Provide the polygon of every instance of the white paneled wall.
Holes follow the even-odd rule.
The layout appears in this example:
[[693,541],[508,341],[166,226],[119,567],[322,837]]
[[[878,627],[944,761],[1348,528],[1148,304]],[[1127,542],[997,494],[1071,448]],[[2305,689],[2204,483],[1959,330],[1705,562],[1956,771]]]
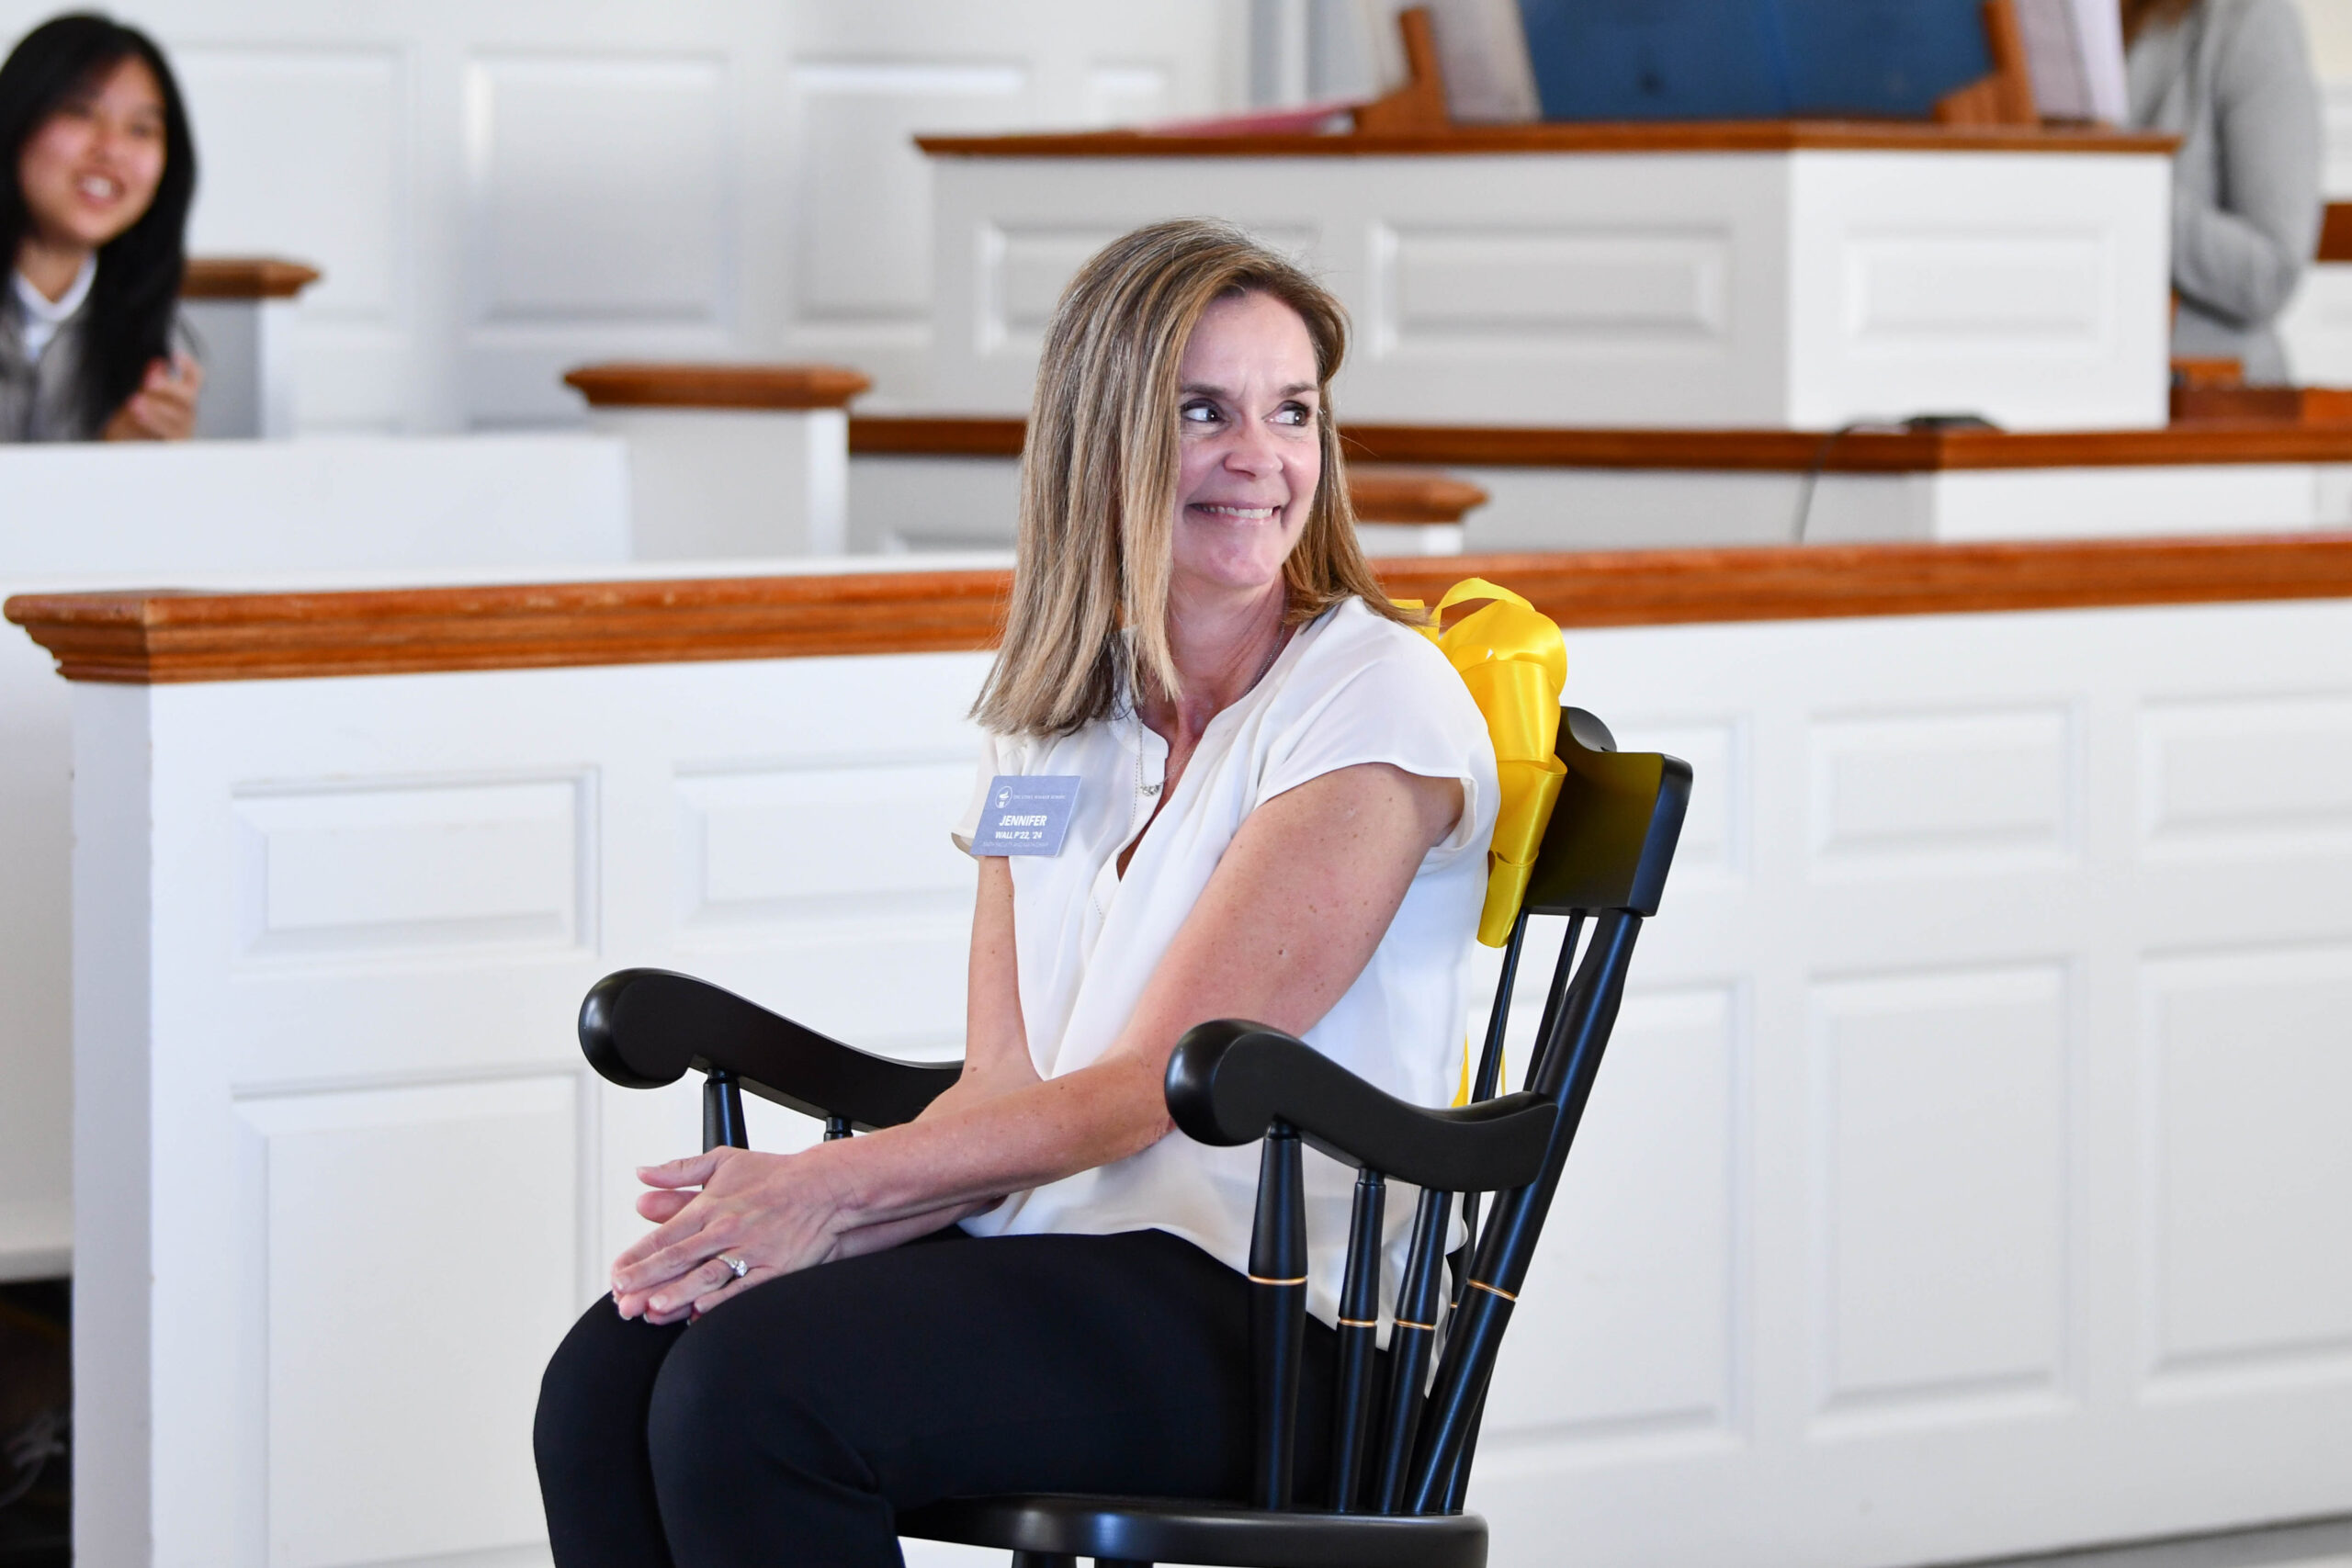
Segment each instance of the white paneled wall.
[[[319,265],[327,276],[300,306],[299,423],[302,430],[440,431],[577,420],[579,402],[556,379],[570,364],[624,356],[828,358],[876,375],[878,401],[924,395],[930,306],[929,174],[910,139],[917,131],[1085,126],[1218,110],[1247,92],[1248,1],[1089,0],[707,0],[666,6],[610,0],[410,0],[397,6],[321,6],[313,0],[153,0],[121,13],[157,35],[177,62],[195,119],[201,180],[190,243],[199,254],[280,254]],[[58,6],[0,0],[0,36],[10,40]]]
[[[374,574],[377,586],[531,563],[539,571],[615,572],[631,558],[628,457],[618,441],[581,433],[401,440],[342,435],[288,444],[221,441],[126,449],[87,445],[0,446],[0,518],[76,518],[74,527],[0,527],[0,595],[165,581],[190,588]],[[71,846],[68,692],[48,654],[12,627],[0,628],[0,1280],[69,1272],[71,1235],[69,855]]]
[[1354,317],[1359,346],[1334,391],[1344,418],[1408,423],[1825,428],[1899,410],[1973,408],[2017,429],[2123,429],[2164,423],[2167,164],[2157,155],[1803,150],[1789,153],[1722,152],[1267,158],[944,157],[934,174],[933,393],[941,407],[1013,413],[1028,406],[1043,325],[1061,287],[1091,250],[1133,226],[1176,214],[1210,212],[1242,223],[1320,272]]
[[794,356],[848,360],[877,377],[877,402],[925,395],[932,321],[930,169],[910,140],[919,131],[1124,123],[1208,112],[1238,103],[1246,92],[1246,7],[1236,0],[1193,7],[1163,0],[1105,6],[1075,0],[978,6],[914,0],[884,4],[803,4],[794,10],[793,61],[788,72],[793,190],[789,302],[783,343]]
[[[320,6],[313,0],[150,0],[123,13],[160,36],[178,63],[195,114],[203,176],[191,239],[199,252],[287,254],[325,269],[300,309],[300,429],[423,432],[575,421],[581,411],[554,378],[568,364],[628,355],[831,358],[875,375],[874,407],[927,399],[932,308],[929,172],[910,139],[917,132],[1112,124],[1233,107],[1251,94],[1253,30],[1259,95],[1358,87],[1363,70],[1306,69],[1334,6],[1272,0],[1009,1],[979,7],[946,0],[713,0],[667,6],[556,0],[411,0],[398,6]],[[2308,378],[2352,383],[2352,282],[2319,279],[2294,309],[2288,333]],[[2302,0],[2320,69],[2333,85],[2331,190],[2352,196],[2352,33],[2338,0]],[[0,35],[11,39],[57,7],[41,0],[0,0]]]
[[[1499,1565],[1683,1563],[1887,1568],[2352,1509],[2352,608],[2315,603],[1571,631],[1571,687],[1630,747],[1671,749],[1697,770],[1687,837],[1504,1351],[1470,1497],[1493,1521]],[[968,788],[974,734],[961,715],[985,659],[962,653],[75,690],[79,1236],[81,1548],[88,1562],[283,1565],[544,1562],[526,1450],[536,1370],[638,1221],[630,1167],[691,1145],[695,1093],[613,1090],[588,1075],[571,1034],[578,998],[600,972],[642,963],[702,974],[869,1048],[933,1059],[957,1052],[972,872],[943,831]],[[813,1129],[755,1101],[754,1143],[786,1146]],[[1531,1036],[1544,987],[1528,982],[1514,1041]],[[501,1224],[450,1223],[495,1190]],[[449,1281],[495,1280],[495,1311]]]

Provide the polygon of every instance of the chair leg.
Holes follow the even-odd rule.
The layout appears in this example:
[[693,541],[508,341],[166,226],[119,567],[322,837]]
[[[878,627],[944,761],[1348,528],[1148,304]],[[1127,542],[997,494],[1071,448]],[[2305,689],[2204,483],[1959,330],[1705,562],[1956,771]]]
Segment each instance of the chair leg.
[[1077,1568],[1077,1557],[1072,1554],[1037,1551],[1015,1551],[1012,1553],[1012,1568]]

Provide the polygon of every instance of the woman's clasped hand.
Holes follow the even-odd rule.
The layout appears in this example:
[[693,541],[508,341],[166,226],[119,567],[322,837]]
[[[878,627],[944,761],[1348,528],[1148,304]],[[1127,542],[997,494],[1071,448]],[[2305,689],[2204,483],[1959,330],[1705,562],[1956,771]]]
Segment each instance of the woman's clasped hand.
[[[612,1294],[621,1314],[662,1325],[701,1314],[764,1278],[830,1259],[840,1244],[831,1218],[842,1209],[840,1191],[820,1161],[721,1146],[694,1156],[639,1169],[639,1179],[655,1190],[639,1197],[637,1211],[658,1226],[618,1257],[611,1271]],[[731,1258],[747,1265],[741,1276],[724,1259]]]

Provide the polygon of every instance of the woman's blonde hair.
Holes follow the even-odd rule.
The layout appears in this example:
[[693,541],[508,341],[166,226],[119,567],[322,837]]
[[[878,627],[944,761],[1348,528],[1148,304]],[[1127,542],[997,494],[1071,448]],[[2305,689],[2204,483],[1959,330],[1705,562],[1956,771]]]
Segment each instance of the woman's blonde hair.
[[1411,622],[1385,598],[1360,549],[1328,388],[1345,357],[1348,321],[1340,301],[1297,265],[1228,223],[1186,219],[1152,224],[1113,242],[1085,264],[1063,292],[1045,339],[1024,446],[1016,563],[1003,641],[973,714],[987,728],[1002,734],[1060,735],[1114,713],[1132,682],[1172,697],[1182,693],[1166,628],[1178,468],[1180,360],[1204,310],[1217,299],[1258,292],[1285,303],[1302,318],[1316,350],[1321,476],[1300,537],[1284,565],[1288,623],[1302,624],[1351,595],[1388,618]]

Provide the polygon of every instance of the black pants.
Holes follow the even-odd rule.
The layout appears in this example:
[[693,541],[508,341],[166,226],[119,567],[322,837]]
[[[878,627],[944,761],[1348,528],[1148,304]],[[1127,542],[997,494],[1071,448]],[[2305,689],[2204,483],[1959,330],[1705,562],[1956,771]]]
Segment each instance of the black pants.
[[[711,1568],[899,1564],[895,1512],[947,1496],[1031,1491],[1145,1494],[1241,1500],[1247,1494],[1252,1443],[1248,1283],[1190,1244],[1159,1232],[974,1239],[950,1230],[938,1238],[775,1279],[725,1303],[689,1327],[623,1320],[602,1300],[577,1322],[545,1373],[534,1443],[555,1557],[561,1568]],[[1310,1319],[1301,1399],[1301,1496],[1320,1495],[1335,1336]]]

